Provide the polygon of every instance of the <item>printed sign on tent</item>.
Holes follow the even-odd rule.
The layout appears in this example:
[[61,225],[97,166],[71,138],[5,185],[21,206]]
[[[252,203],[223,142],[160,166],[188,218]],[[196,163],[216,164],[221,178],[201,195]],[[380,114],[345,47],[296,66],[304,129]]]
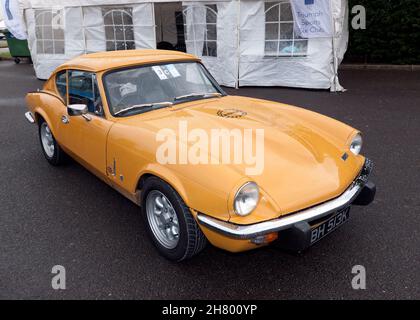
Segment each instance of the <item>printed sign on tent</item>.
[[292,0],[291,3],[294,21],[295,23],[295,32],[304,38],[310,38],[331,37],[333,33],[332,30],[332,16],[330,4],[330,0]]
[[27,39],[27,34],[25,30],[26,29],[22,18],[18,0],[1,0],[2,10],[4,14],[4,21],[7,28],[12,34],[16,38],[22,40]]

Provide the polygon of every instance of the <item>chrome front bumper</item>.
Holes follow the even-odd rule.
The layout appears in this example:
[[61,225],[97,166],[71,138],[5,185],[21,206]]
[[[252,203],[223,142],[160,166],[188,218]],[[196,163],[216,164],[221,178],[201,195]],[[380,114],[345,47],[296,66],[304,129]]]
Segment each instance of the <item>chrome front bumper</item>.
[[231,238],[242,239],[250,239],[270,233],[292,228],[296,223],[303,222],[310,222],[321,218],[346,207],[353,203],[367,183],[369,175],[372,169],[372,162],[367,158],[359,176],[353,182],[346,191],[336,198],[314,206],[279,218],[250,225],[240,225],[222,221],[199,212],[197,216],[198,223],[221,234]]

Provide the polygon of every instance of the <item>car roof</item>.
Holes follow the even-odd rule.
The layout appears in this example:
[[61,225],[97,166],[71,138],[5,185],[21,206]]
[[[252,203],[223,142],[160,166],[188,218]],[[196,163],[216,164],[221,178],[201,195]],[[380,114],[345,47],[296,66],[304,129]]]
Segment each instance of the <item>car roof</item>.
[[101,52],[86,54],[77,57],[68,61],[57,68],[56,72],[65,69],[80,69],[93,72],[98,72],[116,68],[126,67],[136,65],[143,64],[158,63],[170,61],[183,61],[188,60],[199,61],[199,58],[193,55],[177,51],[146,49],[139,50],[126,50]]

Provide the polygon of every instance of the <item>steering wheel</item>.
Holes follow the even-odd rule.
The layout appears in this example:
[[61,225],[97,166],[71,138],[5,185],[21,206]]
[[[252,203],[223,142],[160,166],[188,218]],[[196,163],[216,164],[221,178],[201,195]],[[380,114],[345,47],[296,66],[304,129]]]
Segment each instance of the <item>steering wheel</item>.
[[133,103],[128,103],[125,101],[129,98],[132,98],[132,96],[137,96],[137,92],[131,92],[133,93],[128,93],[118,101],[116,105],[112,108],[115,108],[113,109],[126,107],[131,104]]

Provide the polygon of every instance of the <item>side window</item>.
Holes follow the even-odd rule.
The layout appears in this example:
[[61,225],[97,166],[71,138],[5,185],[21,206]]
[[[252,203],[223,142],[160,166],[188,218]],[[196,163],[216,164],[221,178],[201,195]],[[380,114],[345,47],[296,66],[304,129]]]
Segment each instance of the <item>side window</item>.
[[103,108],[101,99],[97,84],[96,75],[92,73],[83,71],[71,70],[73,71],[69,71],[68,79],[69,81],[69,104],[83,104],[87,105],[89,112],[101,116],[103,115]]
[[56,74],[55,83],[56,81],[56,87],[59,94],[63,99],[66,103],[67,90],[66,71],[64,70],[65,71],[60,71],[60,72]]

